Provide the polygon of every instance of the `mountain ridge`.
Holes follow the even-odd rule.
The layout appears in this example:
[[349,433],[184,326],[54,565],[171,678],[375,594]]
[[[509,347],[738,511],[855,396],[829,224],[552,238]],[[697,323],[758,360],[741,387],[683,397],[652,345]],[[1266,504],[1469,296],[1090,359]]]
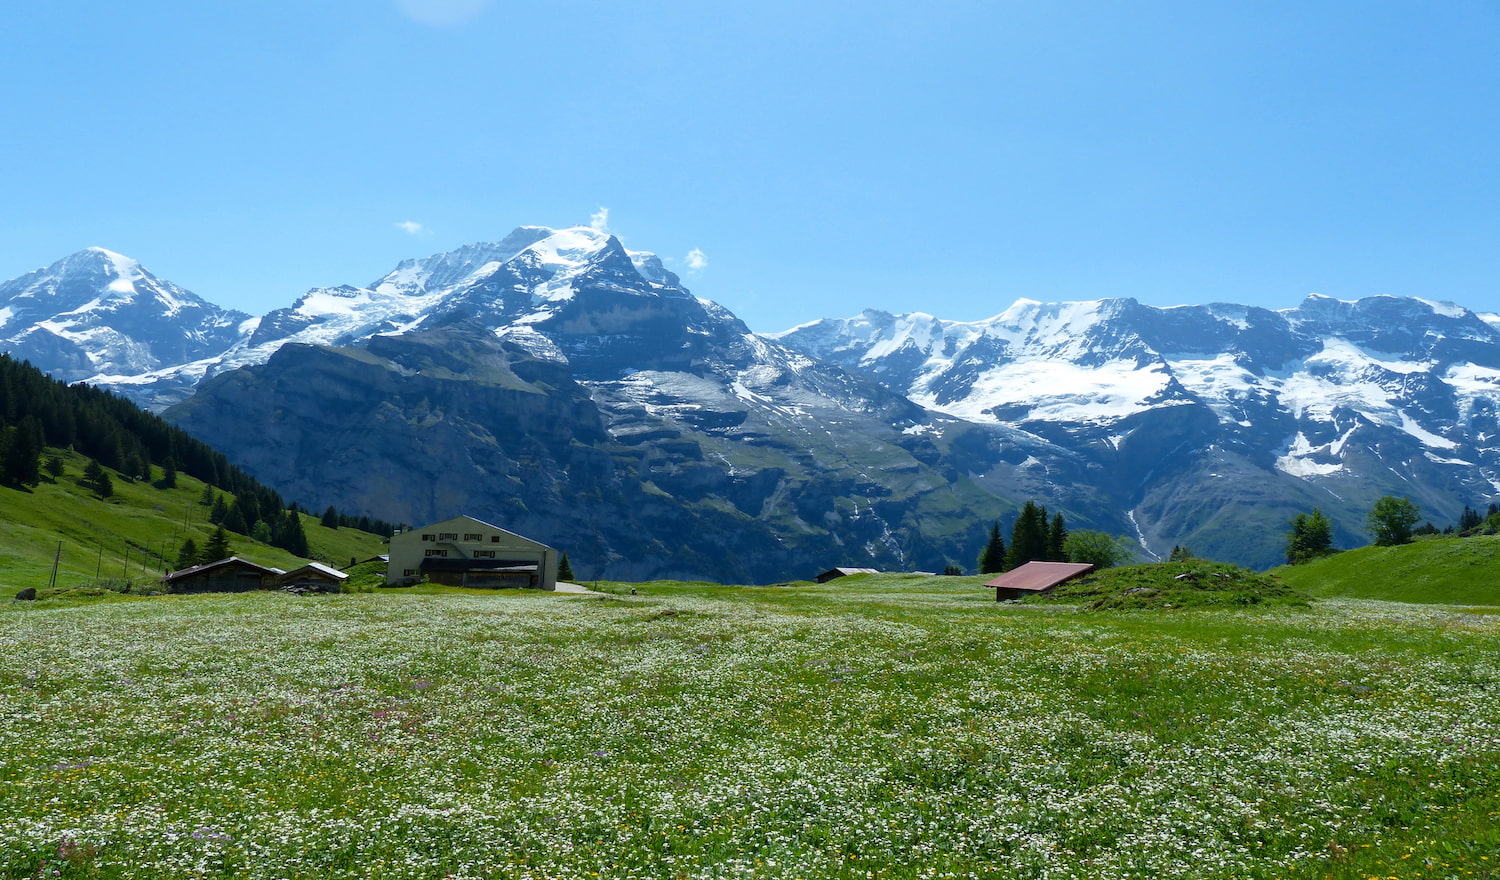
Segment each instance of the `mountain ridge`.
[[[327,385],[351,361],[379,362],[391,376],[410,369],[391,359],[391,340],[447,332],[481,362],[488,337],[525,369],[557,371],[546,393],[587,396],[590,416],[553,414],[533,425],[496,402],[489,415],[537,441],[537,460],[566,460],[560,427],[575,418],[576,441],[612,462],[615,490],[635,480],[651,497],[628,496],[678,533],[719,504],[726,527],[757,533],[756,551],[788,568],[755,567],[755,579],[789,578],[798,553],[817,564],[970,565],[985,524],[1034,497],[1082,524],[1132,536],[1151,554],[1185,543],[1202,553],[1266,568],[1278,560],[1285,520],[1316,505],[1331,513],[1344,546],[1362,542],[1362,514],[1379,494],[1409,495],[1439,520],[1500,494],[1500,344],[1495,321],[1453,304],[1393,296],[1344,302],[1314,295],[1286,311],[1222,303],[1161,308],[1126,297],[1064,304],[1019,300],[990,320],[971,322],[870,310],[850,319],[821,319],[775,334],[754,334],[726,308],[695,296],[651,253],[628,251],[616,237],[588,228],[521,227],[505,238],[401,263],[369,285],[314,288],[283,309],[239,322],[233,342],[195,361],[104,378],[106,386],[168,411],[218,444],[252,456],[256,425],[224,405],[215,419],[201,418],[217,395],[268,418],[245,393],[254,384],[284,396]],[[358,472],[350,470],[302,493],[391,520],[419,521],[415,512],[361,510]],[[472,459],[507,445],[478,440],[449,448],[454,468],[482,486],[489,477]],[[318,458],[284,454],[263,464],[273,486],[319,468]],[[646,552],[623,531],[604,555]],[[712,575],[697,563],[678,572],[642,564],[640,573]],[[584,542],[589,527],[536,521]],[[312,435],[316,406],[300,409],[307,426],[280,429]],[[963,499],[964,516],[932,492],[940,487]],[[254,383],[220,381],[240,369],[260,370]],[[340,349],[337,359],[296,353],[308,346]],[[729,552],[717,546],[680,552],[701,560]],[[366,395],[339,405],[378,409],[382,402]],[[432,417],[398,408],[402,425]],[[557,479],[553,502],[563,504],[569,479]],[[396,396],[383,372],[366,378]],[[0,323],[0,345],[11,344],[11,324]],[[495,435],[496,423],[468,435]],[[378,467],[400,468],[389,454]]]

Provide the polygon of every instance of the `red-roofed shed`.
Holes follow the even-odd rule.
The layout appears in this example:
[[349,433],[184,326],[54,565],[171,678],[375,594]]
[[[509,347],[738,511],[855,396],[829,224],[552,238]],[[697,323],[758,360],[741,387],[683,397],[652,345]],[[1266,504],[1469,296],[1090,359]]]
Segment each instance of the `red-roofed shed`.
[[1042,593],[1070,580],[1080,577],[1096,568],[1093,564],[1032,561],[1024,564],[984,584],[996,588],[996,600],[1017,599]]

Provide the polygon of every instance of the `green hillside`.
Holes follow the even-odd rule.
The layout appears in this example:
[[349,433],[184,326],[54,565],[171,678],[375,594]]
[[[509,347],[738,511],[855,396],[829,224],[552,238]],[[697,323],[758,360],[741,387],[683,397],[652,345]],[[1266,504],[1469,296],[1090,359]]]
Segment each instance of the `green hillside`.
[[[110,471],[115,493],[103,501],[80,483],[89,458],[69,451],[46,450],[63,458],[65,471],[59,478],[46,477],[36,486],[23,489],[0,485],[0,598],[27,587],[46,588],[60,542],[62,546],[56,586],[61,590],[107,580],[152,581],[170,568],[184,539],[191,536],[201,550],[215,529],[208,521],[208,509],[200,504],[204,483],[179,473],[176,488],[164,489]],[[331,529],[320,526],[318,517],[300,515],[312,558],[342,567],[353,558],[364,559],[385,552],[381,537],[349,528]],[[230,534],[232,552],[255,562],[284,568],[304,562],[282,549],[263,544],[243,535]]]
[[1345,597],[1432,604],[1500,605],[1500,536],[1480,536],[1465,538],[1435,538],[1392,547],[1372,546],[1346,551],[1301,565],[1279,567],[1271,572],[1289,586],[1316,597]]

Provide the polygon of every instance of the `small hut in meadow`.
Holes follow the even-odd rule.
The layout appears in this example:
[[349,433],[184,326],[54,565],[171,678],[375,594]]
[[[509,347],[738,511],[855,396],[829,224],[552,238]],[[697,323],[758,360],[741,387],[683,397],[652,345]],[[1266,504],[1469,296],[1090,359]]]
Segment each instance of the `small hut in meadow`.
[[310,562],[303,566],[278,576],[275,584],[281,589],[296,593],[315,592],[327,592],[336,593],[340,591],[345,580],[349,577],[347,573],[317,562]]
[[162,578],[163,583],[171,593],[227,592],[241,592],[274,587],[276,578],[285,573],[281,569],[263,566],[235,556],[194,566],[173,572]]
[[1034,561],[1026,563],[987,582],[984,586],[996,588],[996,601],[1022,598],[1043,593],[1061,584],[1085,575],[1095,568],[1094,564]]
[[859,574],[879,574],[879,570],[871,568],[843,567],[835,567],[816,576],[816,581],[821,584],[839,578],[850,575]]

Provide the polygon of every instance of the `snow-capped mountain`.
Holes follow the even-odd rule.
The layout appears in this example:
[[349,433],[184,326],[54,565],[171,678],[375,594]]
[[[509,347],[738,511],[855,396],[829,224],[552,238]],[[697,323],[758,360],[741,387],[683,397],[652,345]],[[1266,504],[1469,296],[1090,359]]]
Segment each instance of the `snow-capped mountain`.
[[92,380],[109,375],[134,376],[220,354],[248,331],[249,314],[222,309],[171,283],[160,280],[134,260],[101,248],[90,248],[0,286],[0,349],[30,361],[66,381]]
[[1364,542],[1363,514],[1380,494],[1409,495],[1438,524],[1500,496],[1500,319],[1449,304],[1386,296],[1347,302],[1316,296],[1285,312],[1222,304],[1155,309],[1127,299],[1047,304],[1023,300],[986,322],[872,312],[761,337],[724,308],[693,296],[658,259],[591,228],[522,227],[503,239],[403,263],[368,285],[318,288],[259,319],[221,310],[153,276],[129,259],[94,248],[0,287],[0,346],[67,380],[86,379],[162,409],[278,490],[397,522],[442,518],[456,506],[581,545],[594,539],[632,575],[777,579],[807,574],[793,565],[865,564],[928,568],[971,563],[989,522],[1034,497],[1081,525],[1134,536],[1152,554],[1186,543],[1202,554],[1266,567],[1278,561],[1287,519],[1318,505],[1333,518],[1344,547]]
[[1278,311],[1221,304],[1156,309],[1129,299],[1053,304],[1021,300],[997,317],[981,322],[947,322],[926,314],[893,315],[871,310],[851,319],[818,321],[772,336],[811,355],[870,375],[926,407],[972,421],[1013,424],[1050,435],[1063,428],[1071,434],[1125,440],[1116,428],[1140,413],[1193,404],[1206,405],[1228,430],[1269,431],[1277,470],[1304,477],[1333,475],[1346,469],[1355,432],[1404,435],[1432,462],[1477,468],[1500,493],[1500,447],[1493,428],[1495,403],[1500,402],[1500,331],[1472,312],[1452,304],[1383,296],[1348,303],[1314,295],[1296,309]]

